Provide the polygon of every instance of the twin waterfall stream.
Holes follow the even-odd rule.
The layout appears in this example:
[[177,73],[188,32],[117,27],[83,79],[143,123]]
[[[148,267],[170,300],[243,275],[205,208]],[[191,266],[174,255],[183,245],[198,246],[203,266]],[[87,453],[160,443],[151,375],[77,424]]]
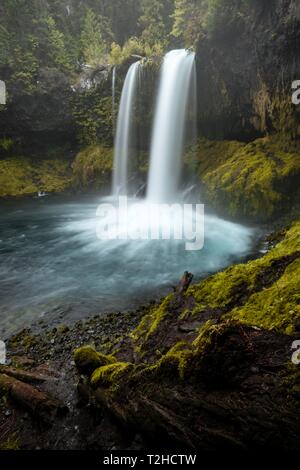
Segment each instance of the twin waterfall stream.
[[[196,80],[195,53],[184,50],[175,50],[166,54],[162,67],[153,129],[147,190],[147,200],[158,203],[171,202],[175,200],[178,192],[184,144],[186,120],[189,105],[193,108],[193,119],[196,120],[196,90],[195,86]],[[113,196],[129,195],[128,180],[128,169],[130,154],[133,150],[132,142],[133,128],[133,116],[136,99],[137,87],[142,66],[141,62],[136,62],[129,68],[123,88],[119,110],[115,143],[113,186]]]
[[[183,156],[188,144],[193,143],[196,120],[196,77],[194,53],[183,50],[174,50],[166,55],[162,65],[156,101],[153,114],[143,101],[142,112],[148,114],[142,123],[144,127],[152,127],[151,143],[142,140],[145,157],[149,154],[149,165],[144,162],[143,183],[143,197],[137,195],[134,168],[135,159],[141,149],[136,145],[134,136],[138,119],[136,112],[143,97],[145,73],[143,61],[134,63],[129,69],[124,83],[116,126],[114,171],[112,195],[104,197],[98,194],[41,198],[3,203],[0,208],[0,228],[2,232],[0,243],[0,254],[2,261],[0,272],[1,305],[0,310],[0,333],[16,330],[44,317],[47,322],[56,321],[57,317],[72,321],[103,312],[120,312],[128,309],[132,310],[147,302],[167,294],[187,270],[195,274],[195,280],[223,268],[249,254],[252,244],[252,231],[246,227],[223,220],[205,210],[204,224],[205,240],[203,249],[189,252],[185,247],[185,241],[180,238],[147,238],[133,239],[128,236],[104,239],[97,236],[98,210],[100,206],[119,204],[119,196],[128,196],[128,216],[126,220],[122,213],[117,223],[115,217],[107,216],[103,221],[110,233],[121,233],[169,230],[168,219],[159,220],[156,212],[150,222],[144,214],[150,206],[182,206],[186,203],[201,203],[200,190],[196,187],[193,197],[190,189],[194,183],[185,174],[185,188],[183,184]],[[120,81],[115,69],[113,75],[113,103],[117,101],[115,84]],[[172,225],[178,231],[183,220],[174,219]],[[134,206],[138,206],[138,216],[129,212]],[[188,215],[188,224],[193,221],[194,213]]]

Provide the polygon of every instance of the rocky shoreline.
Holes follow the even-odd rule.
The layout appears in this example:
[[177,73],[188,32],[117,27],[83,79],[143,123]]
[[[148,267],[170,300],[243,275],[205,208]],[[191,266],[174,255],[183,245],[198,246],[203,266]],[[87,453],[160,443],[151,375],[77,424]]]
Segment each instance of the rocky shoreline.
[[[292,363],[292,343],[299,338],[299,274],[299,223],[293,223],[291,227],[269,238],[269,251],[264,257],[230,268],[190,286],[192,276],[185,274],[175,291],[160,302],[147,305],[133,312],[94,317],[70,326],[62,325],[49,329],[45,323],[40,331],[27,329],[11,337],[7,343],[9,364],[0,368],[0,449],[98,450],[141,449],[158,445],[203,449],[255,449],[262,448],[299,449],[299,417],[300,381],[299,366]],[[276,297],[272,293],[274,289],[282,293]]]
[[[67,413],[60,418],[47,413],[41,416],[36,412],[25,405],[18,406],[15,401],[6,401],[3,397],[3,388],[1,392],[2,398],[0,408],[0,449],[22,449],[26,450],[35,448],[63,450],[73,449],[91,449],[112,448],[116,446],[123,447],[123,435],[104,417],[102,412],[91,403],[87,408],[81,408],[80,399],[76,391],[76,385],[80,379],[74,365],[73,350],[85,344],[90,344],[104,352],[108,352],[112,346],[120,343],[122,336],[127,334],[137,326],[144,313],[144,307],[134,312],[125,313],[121,315],[111,314],[94,317],[85,321],[78,321],[72,326],[61,324],[49,330],[46,325],[39,332],[26,329],[11,337],[8,342],[8,368],[24,370],[38,376],[47,376],[46,380],[37,383],[39,390],[55,397],[62,406],[67,408]],[[1,374],[6,371],[2,367]],[[109,434],[103,421],[109,429]],[[99,434],[99,425],[102,426]]]

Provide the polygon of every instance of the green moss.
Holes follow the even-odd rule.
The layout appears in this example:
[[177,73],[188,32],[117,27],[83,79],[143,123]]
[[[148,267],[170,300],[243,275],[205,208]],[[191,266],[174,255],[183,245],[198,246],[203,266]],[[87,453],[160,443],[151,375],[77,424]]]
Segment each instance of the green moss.
[[24,329],[18,333],[17,334],[12,336],[9,340],[8,345],[11,348],[17,348],[21,347],[26,349],[24,350],[28,350],[36,345],[37,339],[36,337],[32,335],[29,329]]
[[141,366],[141,368],[136,371],[135,378],[144,377],[152,377],[158,379],[161,377],[169,377],[174,379],[174,373],[178,378],[180,380],[185,380],[193,371],[193,365],[195,360],[198,360],[199,356],[202,355],[213,342],[216,337],[228,328],[229,322],[225,322],[221,324],[215,324],[213,321],[209,320],[202,325],[199,330],[198,335],[193,342],[184,341],[180,341],[171,347],[167,353],[163,355],[160,359],[150,366]]
[[[196,316],[209,309],[222,309],[226,315],[225,318],[237,320],[241,322],[268,329],[273,329],[292,334],[295,320],[300,317],[299,299],[300,285],[300,261],[298,257],[300,253],[300,222],[296,222],[286,233],[286,237],[276,247],[263,257],[245,264],[233,266],[189,288],[186,294],[189,298],[191,295],[196,303],[191,313]],[[291,256],[291,260],[281,274],[278,271],[277,263],[286,258]],[[264,286],[263,275],[267,272],[275,276],[275,280],[268,286]],[[243,302],[241,306],[236,306],[239,302]]]
[[[102,365],[92,372],[91,383],[92,388],[106,387],[113,393],[121,389],[122,385],[131,386],[141,381],[145,383],[158,383],[162,380],[198,380],[203,356],[218,344],[218,340],[239,329],[239,323],[293,335],[295,323],[300,320],[300,220],[288,229],[279,233],[280,242],[263,257],[244,264],[233,266],[189,288],[179,305],[175,305],[173,294],[166,297],[159,306],[152,306],[139,325],[130,336],[140,354],[139,360],[148,352],[152,353],[146,362],[135,364],[123,362],[115,362]],[[202,323],[192,340],[185,336],[183,340],[179,340],[176,322],[174,327],[173,315],[184,313],[192,318],[203,318],[203,313],[214,309],[222,315]],[[299,397],[299,385],[287,368],[286,385],[290,397]],[[173,344],[163,355],[160,351],[165,349],[163,338],[165,331],[169,331],[168,344],[173,335]]]
[[74,360],[77,367],[79,371],[87,374],[91,374],[94,370],[100,367],[109,365],[116,362],[116,359],[112,356],[107,356],[102,354],[98,352],[91,346],[85,346],[78,349],[74,351]]
[[82,188],[87,188],[99,189],[110,182],[113,165],[112,149],[99,145],[95,145],[93,146],[89,146],[78,154],[73,165],[74,181],[75,186]]
[[228,316],[229,317],[243,323],[251,324],[266,329],[273,329],[285,332],[287,334],[294,334],[294,324],[296,319],[300,319],[300,257],[287,267],[280,279],[271,286],[251,296],[247,303],[243,306],[232,310]]
[[300,173],[300,145],[292,142],[287,143],[283,137],[278,135],[261,138],[249,144],[237,142],[211,142],[203,140],[185,157],[186,164],[192,171],[197,171],[202,185],[202,197],[214,207],[234,217],[240,216],[259,220],[271,219],[287,207],[296,195],[297,186],[296,180]]
[[20,450],[20,445],[19,440],[14,436],[16,435],[12,435],[4,442],[0,443],[0,451],[16,451]]
[[201,179],[204,175],[214,170],[231,158],[239,150],[243,148],[244,144],[236,141],[212,141],[204,139],[200,139],[198,143],[185,155],[184,161],[187,168],[193,172],[197,172]]
[[[245,324],[293,335],[296,325],[300,318],[300,222],[295,222],[289,229],[280,233],[281,241],[263,257],[244,264],[235,265],[200,282],[189,287],[184,297],[185,301],[176,312],[179,318],[190,317],[193,321],[197,319],[201,320],[207,312],[217,312],[217,318],[221,314],[221,322],[216,324],[216,320],[208,320],[199,329],[196,339],[191,343],[181,341],[174,344],[167,353],[163,355],[150,366],[143,367],[137,374],[167,375],[177,371],[179,378],[183,379],[192,361],[210,347],[216,337],[233,322]],[[141,360],[149,351],[153,355],[153,348],[164,348],[163,339],[164,331],[173,328],[168,322],[174,314],[173,294],[164,299],[160,305],[151,307],[131,336],[135,346],[135,351]],[[174,330],[174,343],[178,337],[178,331]]]
[[199,354],[205,351],[212,343],[215,336],[219,334],[227,327],[226,323],[224,324],[215,324],[212,320],[208,320],[199,330],[199,333],[197,337],[193,342],[193,346],[195,349],[195,354]]
[[96,388],[100,386],[107,386],[116,385],[116,382],[120,379],[121,375],[133,368],[132,364],[124,362],[114,362],[116,363],[106,365],[101,367],[97,368],[92,375],[90,383],[93,388]]
[[163,374],[167,373],[175,368],[178,372],[179,378],[184,381],[186,371],[189,363],[194,353],[191,347],[191,344],[183,341],[176,344],[157,362],[153,368],[157,374]]
[[41,162],[37,169],[37,176],[39,188],[47,192],[54,192],[58,193],[64,191],[70,187],[72,183],[72,178],[70,166],[68,162],[59,160],[48,160]]
[[0,151],[8,152],[12,150],[14,143],[12,139],[8,138],[4,138],[0,139]]
[[57,160],[48,160],[40,162],[35,162],[26,158],[18,157],[0,160],[0,197],[13,196],[20,196],[36,194],[40,189],[49,193],[54,192],[62,192],[71,186],[72,181],[71,170],[68,162]]
[[158,306],[151,307],[148,314],[145,315],[138,326],[131,334],[132,339],[141,346],[140,342],[141,343],[146,340],[156,331],[160,324],[165,318],[168,314],[169,310],[168,309],[170,303],[173,299],[173,294],[169,294]]

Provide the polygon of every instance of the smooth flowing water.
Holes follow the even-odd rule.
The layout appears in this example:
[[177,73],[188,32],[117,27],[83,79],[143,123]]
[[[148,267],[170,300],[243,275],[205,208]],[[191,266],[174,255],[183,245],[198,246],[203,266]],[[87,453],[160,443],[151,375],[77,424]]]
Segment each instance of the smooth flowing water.
[[[140,241],[122,240],[99,240],[96,235],[97,216],[96,211],[99,203],[106,202],[99,199],[64,199],[54,197],[14,202],[2,202],[0,209],[0,330],[7,332],[29,325],[34,321],[43,318],[48,322],[81,319],[89,315],[103,312],[133,309],[142,303],[168,293],[179,280],[186,269],[193,272],[196,278],[220,269],[247,254],[251,248],[252,232],[244,227],[209,216],[205,219],[205,245],[202,251],[189,252],[185,250],[183,241],[167,240]],[[136,224],[140,222],[134,220],[129,223]]]
[[115,124],[116,126],[115,119],[115,115],[116,97],[116,66],[114,66],[112,72],[112,117],[113,133],[114,137],[115,135]]
[[[99,210],[99,204],[115,203],[120,194],[127,194],[128,158],[132,158],[131,143],[133,128],[133,115],[140,64],[135,62],[129,69],[123,88],[117,125],[113,187],[113,196],[105,199],[73,199],[53,197],[1,202],[0,207],[0,337],[22,327],[30,326],[33,321],[44,319],[47,323],[80,319],[97,313],[133,309],[142,303],[159,298],[172,290],[186,270],[192,272],[196,279],[218,270],[249,254],[252,245],[253,231],[240,225],[225,221],[212,215],[205,214],[205,242],[202,251],[186,251],[186,239],[139,239],[99,239]],[[167,220],[158,221],[155,213],[150,225],[145,215],[146,208],[153,203],[171,202],[190,203],[191,191],[179,192],[179,182],[186,124],[189,120],[195,97],[195,76],[194,53],[180,50],[168,53],[163,64],[153,134],[147,196],[146,200],[133,199],[128,201],[129,209],[137,205],[141,210],[138,216],[132,214],[125,219],[123,212],[117,222],[110,214],[100,222],[112,233],[142,232],[166,228]],[[175,219],[175,230],[182,221]],[[194,213],[187,221],[193,221]]]
[[181,168],[185,129],[189,101],[194,104],[197,98],[191,95],[195,89],[192,85],[195,72],[195,53],[184,50],[175,50],[168,53],[165,57],[162,68],[159,89],[153,132],[151,148],[150,167],[148,181],[148,187],[147,196],[148,200],[161,203],[174,201],[177,195]]
[[114,155],[113,193],[115,195],[127,195],[128,171],[129,154],[132,156],[133,150],[132,140],[133,136],[133,116],[139,73],[141,65],[140,62],[135,62],[129,69],[125,80],[122,92],[118,115],[116,133]]

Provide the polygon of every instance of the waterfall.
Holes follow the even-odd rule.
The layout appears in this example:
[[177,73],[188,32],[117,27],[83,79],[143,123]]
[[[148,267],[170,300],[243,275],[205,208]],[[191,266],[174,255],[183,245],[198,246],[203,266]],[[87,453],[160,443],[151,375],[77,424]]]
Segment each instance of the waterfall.
[[113,132],[113,136],[115,136],[115,98],[116,92],[115,94],[116,88],[116,66],[114,66],[112,72],[112,122]]
[[195,53],[184,50],[173,50],[166,55],[163,64],[161,74],[151,147],[150,164],[147,197],[149,201],[160,203],[166,202],[174,200],[178,191],[185,132],[185,127],[189,101],[195,103],[197,97],[191,97],[194,89],[193,83],[195,74]]
[[122,92],[118,116],[115,142],[114,159],[113,190],[113,195],[127,195],[128,167],[129,154],[132,150],[133,116],[139,72],[141,66],[140,62],[132,64],[127,73]]

